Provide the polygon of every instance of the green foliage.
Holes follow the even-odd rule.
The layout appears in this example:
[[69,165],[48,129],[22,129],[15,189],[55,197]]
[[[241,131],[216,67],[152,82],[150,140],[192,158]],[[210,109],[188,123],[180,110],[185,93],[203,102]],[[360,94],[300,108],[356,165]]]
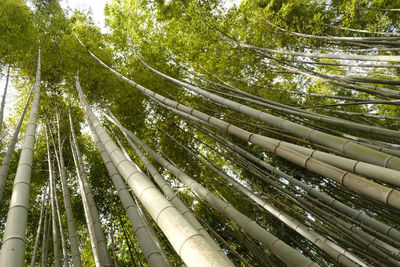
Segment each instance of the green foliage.
[[19,64],[27,58],[29,58],[32,53],[32,49],[36,50],[38,41],[37,34],[37,30],[34,26],[34,20],[30,10],[23,0],[5,0],[0,2],[0,30],[1,34],[0,47],[0,62],[2,65],[11,64]]
[[[42,84],[40,122],[35,150],[30,199],[31,205],[26,259],[30,257],[39,216],[39,195],[48,178],[44,126],[48,122],[54,136],[56,132],[55,113],[60,113],[60,129],[68,175],[73,209],[82,250],[82,259],[85,266],[93,266],[93,258],[85,224],[77,179],[68,138],[69,132],[68,109],[71,112],[96,202],[104,220],[108,223],[112,206],[114,214],[118,262],[120,266],[132,266],[128,248],[139,250],[137,257],[144,262],[138,243],[131,228],[112,187],[105,167],[89,134],[84,114],[75,94],[74,76],[79,74],[83,91],[96,111],[101,111],[103,105],[108,106],[124,125],[156,150],[163,153],[187,173],[289,244],[306,253],[318,262],[329,265],[335,262],[317,248],[280,223],[271,215],[259,210],[254,204],[171,140],[163,131],[167,132],[186,146],[194,148],[206,156],[217,166],[235,175],[239,180],[295,217],[302,219],[287,207],[303,211],[248,168],[214,140],[195,128],[180,117],[158,106],[134,88],[112,75],[90,57],[87,48],[108,65],[139,84],[165,96],[254,132],[300,144],[301,140],[294,140],[272,132],[258,121],[205,100],[158,76],[143,66],[134,54],[134,49],[151,66],[173,77],[201,86],[211,85],[200,78],[230,85],[263,98],[295,106],[308,106],[338,103],[337,99],[292,94],[281,90],[336,96],[370,98],[370,95],[294,73],[285,73],[263,54],[241,48],[231,41],[230,37],[250,45],[282,50],[324,52],[329,50],[351,48],[349,44],[337,45],[317,39],[295,37],[292,33],[326,36],[358,36],[354,32],[330,27],[335,26],[373,31],[398,31],[399,19],[395,12],[386,11],[381,9],[399,8],[398,1],[380,0],[312,1],[252,0],[242,1],[239,7],[225,8],[223,0],[162,1],[115,0],[107,2],[105,9],[107,33],[103,33],[85,13],[77,10],[68,18],[56,0],[32,1],[32,11],[23,0],[2,0],[0,4],[0,64],[12,64],[18,76],[13,79],[18,95],[15,114],[8,123],[6,134],[2,141],[7,140],[16,124],[34,78],[38,46],[42,52]],[[261,261],[243,240],[243,236],[237,226],[194,197],[193,193],[166,171],[161,171],[186,203],[233,247],[252,264],[257,265]],[[352,199],[342,187],[334,183],[327,183],[320,177],[236,138],[230,138],[237,144],[308,183],[316,186],[349,204],[353,204]],[[12,160],[10,173],[0,210],[0,240],[2,235],[20,150],[20,144]],[[346,75],[350,68],[342,66],[321,66],[311,67],[288,55],[274,55],[277,60],[292,60],[293,64],[328,75]],[[399,117],[400,111],[396,106],[375,105],[371,106],[351,106],[342,110]],[[398,80],[399,70],[374,69],[367,77],[379,78],[394,74],[393,80]],[[157,233],[171,261],[180,263],[178,257],[158,229]],[[358,198],[355,206],[370,214],[374,211],[373,202]],[[398,122],[370,119],[373,124],[398,130]],[[328,127],[332,130],[344,131],[339,127],[313,122],[318,126]],[[323,59],[314,62],[336,64],[339,60]],[[282,262],[269,252],[271,262],[278,265]],[[228,253],[236,265],[241,263],[232,252]],[[80,38],[87,49],[81,47],[74,34]],[[130,149],[131,154],[139,166],[144,168]],[[233,93],[223,88],[212,85],[226,93]],[[346,132],[369,138],[355,131]],[[293,121],[308,122],[290,116]],[[382,85],[392,90],[396,86]],[[266,20],[282,29],[271,26]],[[6,148],[5,143],[1,148],[3,153]],[[281,113],[273,112],[278,116],[285,116]],[[322,110],[322,114],[333,115]]]

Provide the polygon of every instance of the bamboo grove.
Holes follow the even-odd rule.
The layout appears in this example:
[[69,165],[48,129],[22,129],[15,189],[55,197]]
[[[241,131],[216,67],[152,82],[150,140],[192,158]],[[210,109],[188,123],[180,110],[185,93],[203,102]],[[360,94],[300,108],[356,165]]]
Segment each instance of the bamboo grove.
[[[215,0],[191,1],[109,0],[104,7],[106,29],[96,27],[89,12],[61,8],[58,0],[2,0],[0,4],[0,66],[4,88],[0,109],[0,267],[37,266],[321,266],[400,266],[400,137],[399,133],[400,65],[399,0],[333,0],[329,1],[241,0],[235,5],[230,1]],[[14,103],[13,108],[5,108],[10,100]]]

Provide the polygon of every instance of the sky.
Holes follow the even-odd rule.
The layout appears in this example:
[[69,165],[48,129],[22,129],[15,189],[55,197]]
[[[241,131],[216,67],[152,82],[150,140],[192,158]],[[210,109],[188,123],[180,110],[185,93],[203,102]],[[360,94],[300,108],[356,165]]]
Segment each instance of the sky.
[[67,9],[68,7],[73,10],[78,9],[82,11],[88,11],[90,10],[92,14],[92,17],[96,25],[103,29],[105,28],[104,21],[104,10],[105,4],[108,0],[61,0],[60,2],[61,6],[63,9]]

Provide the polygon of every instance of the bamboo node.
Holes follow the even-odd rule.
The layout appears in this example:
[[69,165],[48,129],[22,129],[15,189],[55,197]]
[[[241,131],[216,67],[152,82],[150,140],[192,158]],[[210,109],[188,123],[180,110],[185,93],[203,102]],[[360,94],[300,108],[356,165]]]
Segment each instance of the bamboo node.
[[386,160],[384,164],[384,166],[386,169],[389,162],[394,156],[395,155],[390,155]]
[[394,192],[394,189],[391,189],[388,193],[385,198],[385,203],[388,204],[388,200],[391,193]]
[[345,153],[344,150],[345,145],[349,143],[350,142],[352,142],[350,140],[346,140],[342,145],[341,150],[339,150],[343,153]]

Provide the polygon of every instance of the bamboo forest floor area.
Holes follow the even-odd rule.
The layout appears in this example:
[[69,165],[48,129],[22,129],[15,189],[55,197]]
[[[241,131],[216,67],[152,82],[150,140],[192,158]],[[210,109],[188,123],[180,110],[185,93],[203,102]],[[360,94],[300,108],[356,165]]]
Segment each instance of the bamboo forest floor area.
[[0,76],[3,93],[0,108],[0,267],[66,266],[155,266],[400,266],[400,0],[106,0],[104,7],[104,28],[96,24],[91,11],[66,8],[67,0],[1,0],[0,5]]

